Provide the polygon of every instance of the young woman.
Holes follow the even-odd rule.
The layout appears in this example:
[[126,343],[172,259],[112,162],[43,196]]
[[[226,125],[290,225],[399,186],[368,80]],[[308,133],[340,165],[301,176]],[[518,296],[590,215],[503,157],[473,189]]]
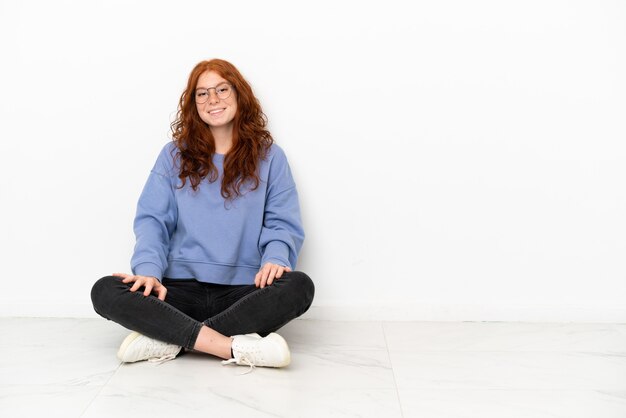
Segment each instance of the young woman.
[[136,243],[131,262],[132,274],[116,273],[96,281],[91,293],[94,309],[100,315],[134,331],[123,342],[118,352],[121,361],[132,362],[143,360],[163,361],[174,358],[184,347],[226,359],[223,363],[233,363],[251,366],[283,367],[290,363],[290,353],[284,338],[273,332],[309,309],[314,295],[314,284],[306,274],[293,270],[304,238],[297,192],[285,154],[275,143],[266,126],[266,119],[250,86],[235,67],[227,61],[216,59],[198,63],[189,76],[187,87],[181,96],[176,120],[172,123],[173,139],[161,151],[139,199],[134,224]]

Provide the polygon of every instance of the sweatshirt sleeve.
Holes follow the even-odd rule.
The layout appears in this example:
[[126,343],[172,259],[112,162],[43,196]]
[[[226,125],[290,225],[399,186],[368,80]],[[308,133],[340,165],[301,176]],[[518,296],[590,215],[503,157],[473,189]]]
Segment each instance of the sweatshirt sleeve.
[[162,151],[150,174],[138,201],[136,214],[134,222],[134,230],[136,238],[136,242],[131,262],[131,267],[134,275],[153,276],[160,281],[167,266],[170,239],[177,223],[177,207],[174,194],[174,186],[172,176],[172,157],[170,153],[171,147],[167,145]]
[[289,267],[295,269],[298,255],[304,240],[304,233],[301,220],[300,210],[297,190],[286,158],[281,149],[275,146],[275,152],[270,163],[267,193],[264,214],[264,219],[260,237],[259,246],[262,255],[261,266],[269,262]]

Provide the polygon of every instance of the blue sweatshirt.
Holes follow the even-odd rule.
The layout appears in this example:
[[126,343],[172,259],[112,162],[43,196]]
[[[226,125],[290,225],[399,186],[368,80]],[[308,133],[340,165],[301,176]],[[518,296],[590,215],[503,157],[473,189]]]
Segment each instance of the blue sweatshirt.
[[212,183],[205,179],[199,185],[197,191],[192,190],[189,181],[180,189],[179,166],[175,160],[176,148],[171,141],[162,150],[150,174],[138,202],[134,226],[136,241],[131,267],[134,274],[162,278],[193,278],[202,282],[237,285],[254,283],[254,278],[261,266],[268,262],[294,268],[304,239],[297,192],[286,157],[281,148],[274,144],[270,149],[267,158],[261,161],[259,167],[260,185],[252,192],[249,186],[242,186],[243,195],[227,202],[221,195],[224,155],[215,154],[212,159],[221,177]]

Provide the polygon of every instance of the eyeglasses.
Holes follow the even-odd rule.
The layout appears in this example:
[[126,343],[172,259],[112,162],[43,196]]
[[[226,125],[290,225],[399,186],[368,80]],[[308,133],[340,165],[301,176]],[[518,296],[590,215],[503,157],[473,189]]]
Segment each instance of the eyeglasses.
[[196,89],[195,94],[195,100],[197,104],[202,104],[207,102],[210,96],[209,91],[214,89],[217,96],[220,100],[224,100],[230,97],[233,89],[231,85],[227,83],[221,83],[215,87],[209,88],[202,88]]

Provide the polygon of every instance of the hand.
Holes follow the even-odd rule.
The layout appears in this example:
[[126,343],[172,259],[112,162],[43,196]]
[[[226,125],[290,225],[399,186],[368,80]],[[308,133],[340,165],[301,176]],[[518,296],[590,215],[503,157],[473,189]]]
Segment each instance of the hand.
[[160,300],[164,301],[166,296],[167,291],[166,287],[161,284],[155,277],[148,276],[132,275],[127,274],[123,273],[113,273],[113,276],[117,276],[123,278],[122,283],[132,283],[134,282],[133,286],[129,289],[132,292],[134,292],[143,286],[145,288],[143,295],[147,297],[153,292]]
[[271,285],[274,281],[280,278],[284,272],[292,272],[291,268],[267,262],[258,272],[255,277],[255,286],[258,287],[263,288],[267,285]]

